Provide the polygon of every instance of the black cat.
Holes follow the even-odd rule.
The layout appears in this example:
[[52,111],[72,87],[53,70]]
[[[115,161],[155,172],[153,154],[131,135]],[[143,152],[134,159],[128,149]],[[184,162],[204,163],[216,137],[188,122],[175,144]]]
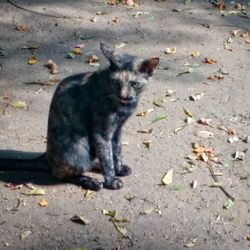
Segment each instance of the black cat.
[[[123,185],[122,181],[117,177],[131,175],[131,169],[127,166],[123,164],[121,154],[121,130],[124,123],[135,110],[137,106],[140,94],[143,90],[145,85],[153,73],[159,62],[159,58],[153,58],[136,63],[134,56],[124,54],[120,55],[115,53],[114,49],[107,45],[101,44],[100,46],[103,53],[110,63],[109,68],[91,73],[85,73],[74,75],[64,79],[59,85],[56,90],[51,103],[48,123],[47,146],[47,151],[40,157],[32,160],[0,159],[0,170],[46,170],[51,172],[57,179],[76,184],[88,189],[99,190],[103,187],[110,189],[120,189]],[[83,175],[84,172],[91,170],[95,159],[99,159],[98,160],[104,175],[104,182]]]

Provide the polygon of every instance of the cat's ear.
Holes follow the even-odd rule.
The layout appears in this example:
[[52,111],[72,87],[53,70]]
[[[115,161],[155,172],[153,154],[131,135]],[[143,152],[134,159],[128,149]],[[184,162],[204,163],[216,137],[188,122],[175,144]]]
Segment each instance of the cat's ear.
[[146,73],[149,77],[153,75],[154,71],[158,65],[159,63],[159,58],[157,57],[153,57],[153,58],[145,60],[142,62],[139,68],[139,72],[142,73]]
[[111,61],[113,61],[114,52],[115,52],[114,48],[106,44],[102,43],[100,43],[100,48],[102,52],[105,56],[105,57]]

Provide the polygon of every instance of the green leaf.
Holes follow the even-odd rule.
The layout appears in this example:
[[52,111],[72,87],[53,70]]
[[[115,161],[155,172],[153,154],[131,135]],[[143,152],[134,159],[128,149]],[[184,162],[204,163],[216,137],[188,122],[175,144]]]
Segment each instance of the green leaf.
[[128,237],[128,234],[126,228],[122,225],[121,225],[114,221],[112,221],[113,224],[119,233],[124,237]]
[[146,215],[150,214],[155,211],[155,208],[148,208],[146,209],[145,209],[141,212],[139,213],[142,215]]
[[70,52],[67,54],[67,58],[71,59],[75,59],[76,55],[74,52]]
[[25,102],[21,101],[13,101],[11,104],[11,106],[16,108],[19,109],[23,109],[27,108],[27,104]]
[[137,197],[129,193],[127,193],[124,197],[126,200],[131,201]]
[[27,230],[23,232],[20,237],[21,239],[22,240],[23,240],[29,236],[31,233],[32,235],[32,231],[31,230]]
[[1,48],[0,49],[0,57],[4,57],[6,54],[5,50]]
[[225,209],[229,209],[233,207],[235,203],[235,202],[228,198],[223,205],[224,210]]
[[165,115],[160,115],[156,117],[155,117],[151,123],[152,124],[158,122],[167,118],[167,116]]
[[153,99],[153,104],[158,107],[164,107],[164,105],[162,99],[163,98],[158,98],[154,100]]
[[43,189],[39,187],[34,189],[33,189],[30,191],[26,193],[24,193],[22,194],[29,195],[42,195],[46,194],[46,191]]
[[94,36],[90,35],[80,35],[79,39],[80,38],[82,40],[89,40],[94,38]]

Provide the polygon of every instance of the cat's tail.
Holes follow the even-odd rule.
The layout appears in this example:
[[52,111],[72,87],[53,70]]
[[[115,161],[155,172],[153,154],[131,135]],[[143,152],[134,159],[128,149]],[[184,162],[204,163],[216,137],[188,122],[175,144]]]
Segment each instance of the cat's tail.
[[48,165],[46,158],[46,153],[43,153],[42,155],[36,158],[28,159],[7,159],[9,158],[3,159],[5,158],[0,159],[0,171],[43,171],[47,172],[50,171]]

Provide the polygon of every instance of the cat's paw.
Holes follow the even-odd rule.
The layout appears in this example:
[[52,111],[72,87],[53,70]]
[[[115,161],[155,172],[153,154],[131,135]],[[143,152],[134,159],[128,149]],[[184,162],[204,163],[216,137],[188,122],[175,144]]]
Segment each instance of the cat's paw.
[[122,167],[119,173],[116,174],[116,175],[121,177],[131,175],[132,173],[132,172],[131,168],[126,165],[122,165]]
[[123,187],[123,183],[120,179],[116,177],[116,178],[113,179],[109,181],[105,181],[104,186],[105,188],[114,190],[121,189]]

